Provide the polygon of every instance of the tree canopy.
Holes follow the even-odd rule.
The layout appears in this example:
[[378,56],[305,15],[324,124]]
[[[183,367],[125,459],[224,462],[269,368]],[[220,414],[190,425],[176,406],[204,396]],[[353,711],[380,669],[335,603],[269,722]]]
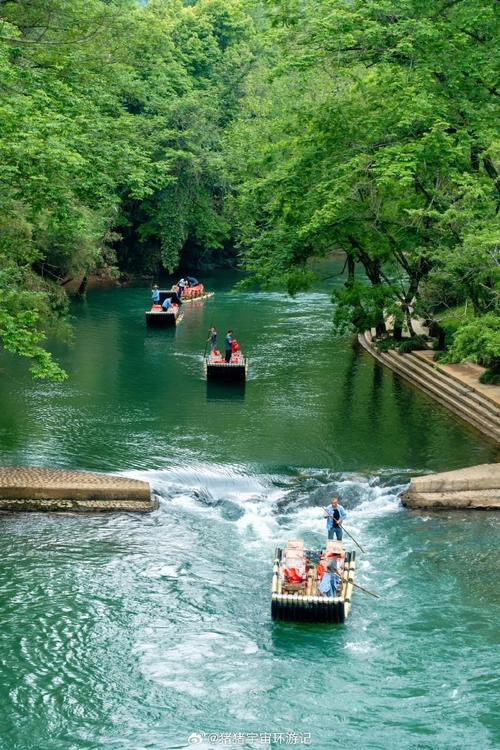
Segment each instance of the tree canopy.
[[[359,331],[374,325],[381,334],[389,317],[394,316],[398,328],[405,320],[411,332],[413,315],[431,318],[444,304],[453,305],[468,299],[478,315],[498,311],[500,182],[498,171],[498,7],[493,0],[427,2],[423,1],[305,0],[299,3],[269,2],[271,24],[267,32],[267,62],[251,74],[241,116],[231,127],[229,142],[240,171],[234,209],[245,264],[263,284],[281,279],[292,291],[310,282],[309,258],[340,249],[346,253],[348,273],[345,288],[336,295],[336,323]],[[368,279],[368,285],[357,276],[358,267]],[[250,159],[246,154],[248,142],[253,145]]]
[[222,168],[221,135],[226,123],[234,116],[244,76],[253,56],[250,44],[253,22],[238,0],[204,0],[189,8],[178,0],[153,0],[143,7],[132,0],[34,0],[28,4],[5,0],[0,5],[0,338],[4,349],[31,358],[35,377],[64,378],[64,374],[40,345],[48,333],[61,326],[67,304],[63,281],[101,266],[119,264],[127,270],[175,269],[184,246],[190,242],[205,251],[221,249],[231,233],[222,206],[226,185]]
[[[292,294],[312,283],[311,258],[340,251],[346,254],[345,285],[335,296],[335,321],[339,330],[374,328],[382,335],[390,318],[397,334],[417,316],[431,320],[444,310],[468,303],[478,321],[499,314],[499,279],[498,4],[493,0],[205,0],[150,0],[146,5],[130,0],[33,0],[29,3],[0,0],[0,339],[5,349],[30,358],[35,377],[65,377],[41,344],[52,331],[65,332],[66,279],[102,266],[143,273],[175,269],[185,256],[194,265],[235,257],[260,285],[282,285]],[[465,356],[466,333],[455,350]]]

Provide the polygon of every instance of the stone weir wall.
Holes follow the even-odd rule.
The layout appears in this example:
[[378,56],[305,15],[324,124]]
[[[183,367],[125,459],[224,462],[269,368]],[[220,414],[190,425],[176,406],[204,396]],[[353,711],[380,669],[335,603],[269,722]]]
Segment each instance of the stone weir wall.
[[372,355],[376,360],[385,365],[422,390],[498,445],[500,441],[500,386],[489,386],[480,384],[477,377],[473,376],[478,368],[472,365],[444,366],[433,362],[431,351],[420,351],[404,354],[392,350],[385,353],[379,352],[373,341],[370,331],[358,336],[358,340],[362,347]]
[[479,465],[458,470],[414,478],[411,480],[409,488],[401,497],[403,505],[410,508],[422,508],[438,510],[447,509],[460,509],[500,510],[500,463]]
[[158,503],[152,498],[149,483],[133,479],[111,475],[43,468],[11,467],[2,467],[0,471],[0,511],[69,511],[73,512],[118,511],[147,512],[154,510]]

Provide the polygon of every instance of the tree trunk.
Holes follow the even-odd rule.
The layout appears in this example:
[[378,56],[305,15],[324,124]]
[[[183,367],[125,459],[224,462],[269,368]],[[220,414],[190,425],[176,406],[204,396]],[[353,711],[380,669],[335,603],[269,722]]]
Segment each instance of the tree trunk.
[[415,337],[416,335],[412,323],[412,317],[411,312],[408,305],[405,308],[405,314],[406,322],[410,336],[411,337]]
[[85,295],[88,283],[88,277],[85,275],[82,280],[77,291],[77,295],[78,297],[82,297]]
[[347,267],[348,275],[345,284],[346,288],[351,288],[353,285],[355,277],[355,261],[351,254],[347,254]]

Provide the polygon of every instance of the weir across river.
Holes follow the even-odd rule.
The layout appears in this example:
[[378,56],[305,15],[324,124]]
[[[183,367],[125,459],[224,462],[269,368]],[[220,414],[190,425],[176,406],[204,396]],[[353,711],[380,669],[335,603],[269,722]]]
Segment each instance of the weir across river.
[[86,472],[39,468],[15,467],[2,467],[0,471],[0,510],[17,511],[126,511],[145,512],[154,510],[157,504],[152,500],[148,482],[117,476]]

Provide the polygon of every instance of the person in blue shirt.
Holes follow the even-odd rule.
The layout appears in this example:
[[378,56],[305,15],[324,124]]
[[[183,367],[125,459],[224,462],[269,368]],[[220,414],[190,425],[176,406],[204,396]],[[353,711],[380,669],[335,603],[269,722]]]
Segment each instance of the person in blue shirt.
[[162,304],[162,307],[163,311],[167,312],[171,306],[172,303],[170,298],[167,297]]
[[178,282],[177,286],[178,288],[178,294],[179,298],[182,298],[186,284],[186,280],[182,277]]
[[325,508],[325,518],[327,518],[327,529],[328,539],[333,539],[336,537],[339,541],[342,540],[342,523],[345,518],[347,518],[347,514],[344,508],[339,503],[337,497],[332,497],[330,505]]
[[190,276],[188,276],[187,275],[186,280],[191,288],[192,287],[195,286],[199,284],[198,280],[194,277]]
[[157,285],[154,285],[152,291],[152,298],[153,304],[160,304],[160,294],[159,289]]
[[318,586],[319,592],[325,596],[337,596],[341,582],[340,569],[340,563],[339,559],[340,555],[334,554],[334,557],[329,559],[327,570],[324,574]]
[[233,332],[230,328],[225,336],[224,343],[225,359],[226,363],[230,363],[232,351],[232,344],[233,340],[232,336]]

